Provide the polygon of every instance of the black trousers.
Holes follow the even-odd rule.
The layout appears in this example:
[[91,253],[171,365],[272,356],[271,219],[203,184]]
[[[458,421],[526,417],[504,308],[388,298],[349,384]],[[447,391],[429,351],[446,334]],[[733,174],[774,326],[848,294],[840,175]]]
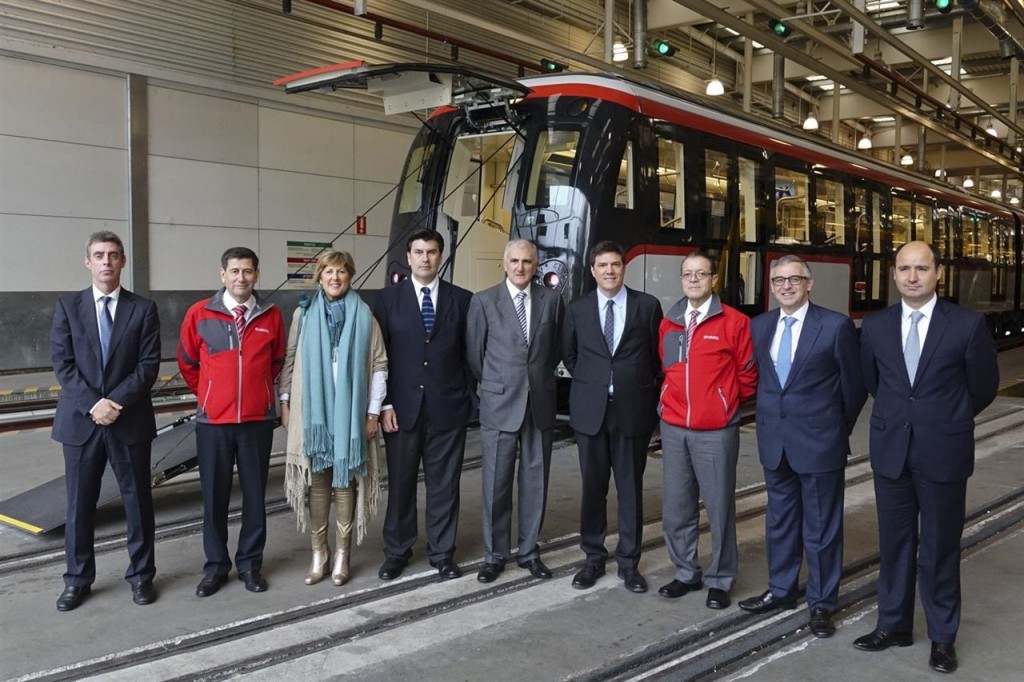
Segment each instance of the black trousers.
[[419,467],[422,460],[426,493],[425,524],[428,557],[433,563],[454,556],[460,505],[460,484],[464,455],[466,429],[434,430],[428,423],[423,409],[411,429],[384,434],[386,448],[388,481],[388,498],[383,530],[385,557],[406,560],[412,555],[412,547],[417,543],[417,488]]
[[96,571],[94,549],[95,513],[105,467],[109,462],[117,480],[125,513],[127,529],[127,546],[130,562],[124,576],[131,584],[153,579],[155,574],[154,543],[155,526],[151,484],[151,442],[129,445],[117,439],[108,427],[98,427],[82,446],[63,445],[66,475],[67,509],[65,535],[66,567],[65,586],[85,586],[94,583]]
[[206,575],[228,575],[232,565],[227,546],[228,535],[227,520],[234,470],[236,463],[242,495],[242,519],[234,565],[240,573],[261,569],[266,536],[265,495],[273,436],[274,422],[261,421],[238,424],[197,424],[196,435],[198,461],[203,500],[203,541],[206,558],[204,569]]
[[610,477],[614,474],[618,503],[618,528],[619,538],[615,553],[619,568],[635,568],[640,560],[643,525],[643,478],[647,461],[647,451],[653,429],[638,436],[626,436],[621,429],[610,398],[604,422],[596,435],[589,435],[576,432],[582,480],[582,494],[580,516],[581,548],[586,554],[588,563],[603,566],[608,556],[604,543],[607,531],[607,499]]

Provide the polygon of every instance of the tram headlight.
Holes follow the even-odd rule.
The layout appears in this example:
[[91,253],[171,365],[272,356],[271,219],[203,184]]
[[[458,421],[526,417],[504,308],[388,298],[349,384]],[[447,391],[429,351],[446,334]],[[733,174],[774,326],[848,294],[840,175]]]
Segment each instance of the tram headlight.
[[543,279],[543,283],[545,287],[553,289],[557,289],[561,282],[561,278],[559,274],[555,272],[549,272],[544,275]]
[[389,276],[389,281],[391,285],[395,285],[402,282],[407,278],[404,274],[396,271],[392,271]]

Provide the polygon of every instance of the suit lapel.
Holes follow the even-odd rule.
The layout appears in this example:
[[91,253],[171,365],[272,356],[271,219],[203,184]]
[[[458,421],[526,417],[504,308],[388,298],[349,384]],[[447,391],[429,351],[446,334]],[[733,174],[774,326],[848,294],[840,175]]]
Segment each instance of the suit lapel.
[[112,328],[110,345],[108,349],[108,359],[113,357],[121,339],[135,310],[135,302],[134,297],[131,293],[122,288],[121,293],[118,299],[114,323]]
[[[405,289],[404,293],[400,293],[399,300],[399,304],[402,309],[408,307],[408,314],[416,316],[420,322],[420,328],[426,338],[426,331],[422,319],[422,311],[420,307],[418,296],[418,285],[412,277],[410,277],[399,285]],[[435,323],[434,328],[437,329],[437,311],[435,306]],[[440,292],[440,281],[438,289]],[[439,295],[438,298],[445,298]]]
[[793,361],[788,377],[787,384],[792,382],[793,377],[797,375],[809,354],[821,331],[821,325],[817,311],[814,306],[810,305],[804,319]]
[[535,341],[540,319],[543,312],[543,306],[546,305],[548,289],[532,284],[530,285],[531,307],[529,323],[529,338]]
[[[637,293],[627,287],[626,290],[627,294],[626,299],[626,312],[622,335],[616,348],[616,352],[622,344],[630,329],[636,322],[638,314],[638,298]],[[599,327],[602,337],[603,339],[603,327]]]
[[760,355],[760,359],[763,367],[771,367],[773,371],[763,371],[762,376],[770,375],[781,389],[771,356],[771,347],[773,340],[775,331],[778,325],[781,313],[781,309],[776,309],[756,331],[756,338],[754,338],[755,348],[755,352]]
[[435,309],[435,323],[429,337],[433,337],[452,309],[451,302],[452,297],[447,288],[447,283],[442,279],[438,284],[437,301],[434,301]]
[[93,298],[93,291],[91,287],[80,293],[78,301],[80,319],[84,327],[89,347],[94,349],[97,367],[102,368],[102,350],[99,333],[96,302]]
[[926,369],[929,362],[934,355],[935,350],[941,341],[942,337],[948,326],[948,318],[946,309],[941,305],[942,301],[937,301],[932,317],[929,321],[927,333],[921,354],[914,382],[915,385]]

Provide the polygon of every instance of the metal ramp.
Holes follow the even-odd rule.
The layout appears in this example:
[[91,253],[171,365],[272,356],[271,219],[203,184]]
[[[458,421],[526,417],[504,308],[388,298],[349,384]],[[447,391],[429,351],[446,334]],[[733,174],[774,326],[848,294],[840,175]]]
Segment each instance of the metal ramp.
[[[40,535],[63,526],[66,518],[66,496],[65,477],[61,476],[6,500],[0,502],[0,522],[34,535]],[[194,414],[181,418],[159,429],[152,450],[151,479],[153,487],[181,474],[198,465],[193,433],[195,429]],[[112,469],[108,466],[104,472],[97,507],[112,503],[120,498],[120,492]]]

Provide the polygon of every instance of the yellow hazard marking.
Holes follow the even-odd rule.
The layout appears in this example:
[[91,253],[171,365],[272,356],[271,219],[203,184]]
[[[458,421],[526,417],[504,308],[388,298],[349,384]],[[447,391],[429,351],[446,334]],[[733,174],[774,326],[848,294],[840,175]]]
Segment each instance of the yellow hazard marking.
[[23,393],[34,393],[39,391],[39,387],[33,387],[28,387],[23,390]]
[[15,392],[11,389],[3,389],[1,390],[0,391],[0,396],[8,396],[13,394]]
[[60,385],[54,385],[49,387],[49,392],[58,392],[62,389]]
[[7,524],[32,533],[35,534],[40,534],[44,532],[44,529],[22,521],[0,514],[0,521]]

